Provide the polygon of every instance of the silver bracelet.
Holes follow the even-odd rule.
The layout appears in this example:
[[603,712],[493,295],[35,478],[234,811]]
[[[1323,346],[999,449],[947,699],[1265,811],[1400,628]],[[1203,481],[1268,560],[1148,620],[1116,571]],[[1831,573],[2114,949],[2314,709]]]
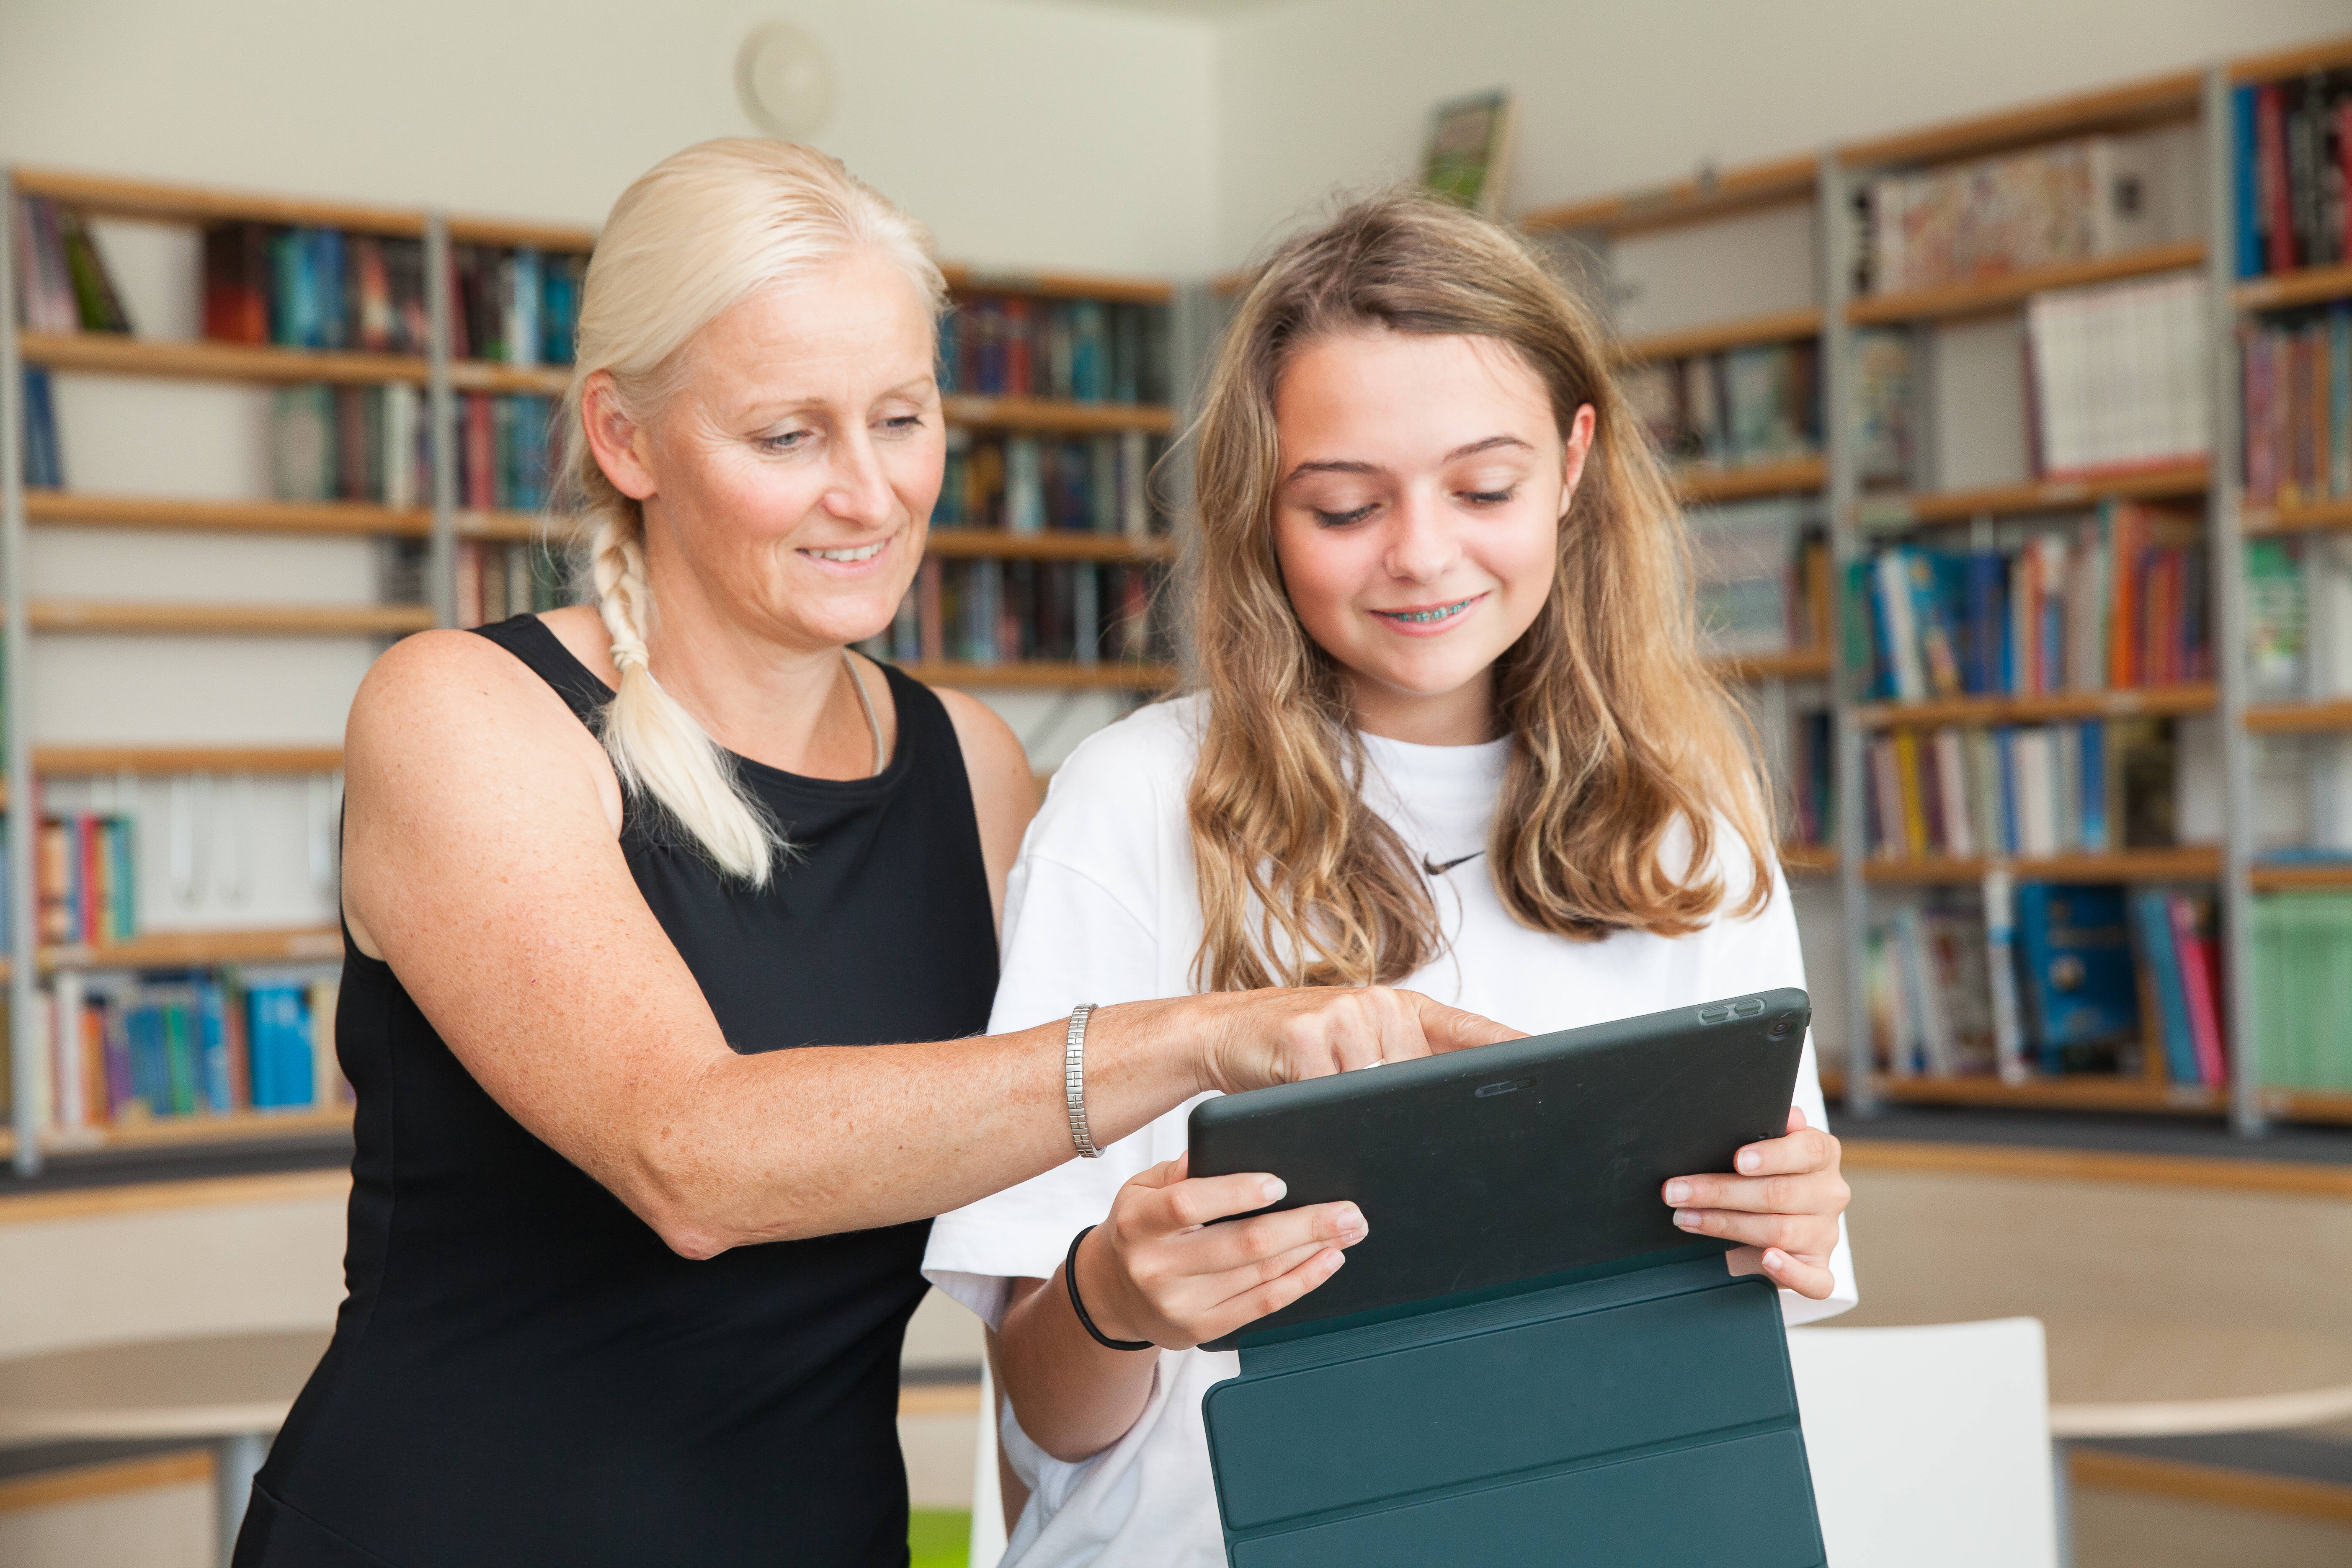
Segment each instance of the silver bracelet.
[[1100,1152],[1091,1139],[1085,1100],[1084,1070],[1084,1047],[1087,1024],[1097,1005],[1088,1002],[1075,1008],[1067,1025],[1065,1063],[1065,1084],[1068,1122],[1072,1140],[1079,1157],[1097,1158]]

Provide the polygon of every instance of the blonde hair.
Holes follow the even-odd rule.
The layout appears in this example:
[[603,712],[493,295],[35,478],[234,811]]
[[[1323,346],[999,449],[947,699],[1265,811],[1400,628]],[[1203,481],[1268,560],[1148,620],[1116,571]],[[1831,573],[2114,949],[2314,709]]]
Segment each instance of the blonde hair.
[[560,479],[565,503],[583,538],[594,599],[608,632],[620,685],[602,718],[601,739],[625,791],[652,800],[722,871],[756,888],[766,887],[783,838],[769,812],[738,783],[730,757],[652,674],[646,647],[656,609],[646,570],[644,510],[606,478],[586,439],[582,404],[589,378],[605,372],[621,409],[633,421],[651,420],[692,375],[691,342],[706,325],[752,293],[863,250],[903,269],[938,315],[947,293],[926,228],[820,151],[772,141],[730,137],[694,145],[659,163],[621,195],[598,238],[582,293],[575,363],[561,415],[566,434]]
[[1196,435],[1195,636],[1208,715],[1188,811],[1205,931],[1193,978],[1209,991],[1289,984],[1394,983],[1439,956],[1444,943],[1428,879],[1397,835],[1361,798],[1366,760],[1339,668],[1303,628],[1284,588],[1270,527],[1280,458],[1274,395],[1287,357],[1318,337],[1368,329],[1489,339],[1510,348],[1543,381],[1563,439],[1581,405],[1595,411],[1593,446],[1559,534],[1555,582],[1534,624],[1496,663],[1496,719],[1512,745],[1487,856],[1502,904],[1524,926],[1581,941],[1627,928],[1675,936],[1696,930],[1727,898],[1714,852],[1727,823],[1755,867],[1741,911],[1759,910],[1772,888],[1764,791],[1744,724],[1698,654],[1680,518],[1663,472],[1611,380],[1601,327],[1516,234],[1421,194],[1390,194],[1355,203],[1321,229],[1284,243],[1257,274],[1217,351]]

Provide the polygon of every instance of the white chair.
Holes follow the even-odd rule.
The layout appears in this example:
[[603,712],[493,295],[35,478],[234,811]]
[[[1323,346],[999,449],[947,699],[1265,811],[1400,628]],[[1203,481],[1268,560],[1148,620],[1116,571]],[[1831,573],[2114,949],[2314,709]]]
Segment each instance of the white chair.
[[998,1415],[991,1366],[982,1360],[971,1518],[969,1563],[971,1568],[996,1568],[1008,1544],[1008,1525],[1003,1516],[998,1454]]
[[2055,1507],[2043,1333],[2038,1320],[2022,1318],[1945,1326],[1794,1330],[1788,1341],[1830,1568],[2055,1568],[2063,1560]]

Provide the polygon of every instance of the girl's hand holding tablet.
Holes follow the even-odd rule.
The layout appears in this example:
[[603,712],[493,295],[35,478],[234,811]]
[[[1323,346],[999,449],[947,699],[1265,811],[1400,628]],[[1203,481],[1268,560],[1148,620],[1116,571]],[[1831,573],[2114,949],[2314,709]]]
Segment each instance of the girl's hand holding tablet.
[[1672,1179],[1662,1187],[1663,1200],[1675,1207],[1675,1223],[1688,1232],[1740,1243],[1728,1258],[1733,1273],[1762,1272],[1777,1285],[1815,1300],[1828,1299],[1835,1283],[1829,1263],[1840,1239],[1840,1219],[1851,1194],[1840,1171],[1841,1145],[1827,1131],[1808,1127],[1801,1110],[1790,1109],[1787,1135],[1747,1146],[1734,1157],[1739,1174],[1694,1175]]

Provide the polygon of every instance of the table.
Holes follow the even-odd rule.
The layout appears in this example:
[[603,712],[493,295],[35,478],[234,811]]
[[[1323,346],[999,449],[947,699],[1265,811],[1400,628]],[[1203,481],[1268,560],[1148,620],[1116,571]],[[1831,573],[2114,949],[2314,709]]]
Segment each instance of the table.
[[2072,1563],[2069,1442],[2084,1438],[2172,1436],[2288,1429],[2352,1418],[2352,1339],[2306,1331],[2085,1316],[2044,1319],[2049,1357],[2050,1409],[2062,1563]]
[[0,1362],[0,1446],[63,1441],[186,1438],[208,1441],[215,1449],[220,1563],[227,1565],[255,1476],[297,1395],[332,1338],[325,1329],[182,1338],[89,1346]]

